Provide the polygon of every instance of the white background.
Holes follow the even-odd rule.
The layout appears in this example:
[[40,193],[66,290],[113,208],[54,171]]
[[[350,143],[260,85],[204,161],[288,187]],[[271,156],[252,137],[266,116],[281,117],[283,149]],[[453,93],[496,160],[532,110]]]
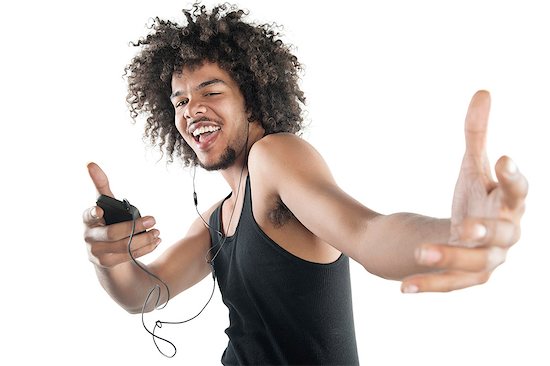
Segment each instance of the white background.
[[[398,283],[375,278],[354,264],[352,271],[356,327],[361,363],[371,365],[480,365],[485,364],[548,365],[549,314],[548,285],[549,271],[548,218],[550,90],[549,15],[543,1],[310,1],[282,0],[266,2],[241,0],[238,5],[251,11],[250,20],[283,24],[284,40],[296,45],[295,52],[305,66],[302,84],[308,98],[308,127],[304,135],[324,155],[340,185],[364,204],[382,213],[408,211],[447,218],[463,147],[463,120],[470,97],[478,89],[490,89],[493,99],[488,148],[493,163],[501,154],[511,155],[531,182],[521,241],[510,250],[508,260],[486,285],[446,294],[402,295]],[[1,358],[10,359],[9,364],[150,364],[217,364],[226,343],[227,314],[218,293],[203,315],[189,324],[167,330],[179,351],[172,361],[160,355],[141,326],[139,317],[126,314],[102,290],[88,261],[82,237],[81,213],[95,202],[95,191],[85,169],[87,161],[96,161],[108,172],[116,196],[128,198],[145,215],[155,215],[164,243],[156,250],[160,251],[185,233],[194,217],[190,174],[176,163],[169,166],[141,141],[141,123],[133,124],[126,109],[123,70],[135,52],[128,44],[146,34],[148,18],[155,16],[181,21],[180,9],[190,7],[186,1],[133,1],[85,2],[35,1],[3,2],[1,6],[1,137],[2,245]],[[206,300],[212,285],[210,278],[147,319],[178,320],[195,314]],[[229,192],[217,174],[199,172],[197,178],[199,201],[202,210]]]

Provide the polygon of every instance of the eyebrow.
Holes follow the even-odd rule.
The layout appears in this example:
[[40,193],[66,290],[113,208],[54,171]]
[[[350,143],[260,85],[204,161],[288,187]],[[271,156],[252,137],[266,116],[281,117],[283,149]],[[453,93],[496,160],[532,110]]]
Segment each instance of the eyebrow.
[[[214,78],[216,79],[214,79],[208,80],[201,83],[193,89],[197,91],[211,85],[220,83],[222,84],[226,84],[223,80]],[[170,95],[170,99],[172,99],[179,96],[183,94],[183,90],[177,90]]]

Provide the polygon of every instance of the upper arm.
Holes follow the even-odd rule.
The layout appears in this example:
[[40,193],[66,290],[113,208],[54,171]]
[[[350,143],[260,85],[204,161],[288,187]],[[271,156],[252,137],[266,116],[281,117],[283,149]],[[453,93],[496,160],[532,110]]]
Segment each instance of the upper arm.
[[262,182],[268,191],[282,201],[302,224],[316,236],[352,258],[359,260],[361,255],[360,244],[364,239],[367,223],[378,214],[361,204],[343,191],[336,183],[326,163],[319,153],[308,143],[296,136],[287,134],[273,134],[265,137],[254,144],[250,154],[249,162],[250,170],[263,177]]

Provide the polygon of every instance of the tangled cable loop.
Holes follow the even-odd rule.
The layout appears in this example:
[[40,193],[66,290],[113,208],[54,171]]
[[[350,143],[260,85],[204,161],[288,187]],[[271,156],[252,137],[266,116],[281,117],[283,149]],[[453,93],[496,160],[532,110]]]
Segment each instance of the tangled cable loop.
[[[153,341],[158,351],[167,358],[173,358],[177,352],[177,348],[173,342],[156,334],[157,327],[159,330],[166,324],[175,325],[187,323],[200,315],[208,305],[213,297],[215,289],[216,280],[214,275],[213,287],[209,299],[199,312],[191,318],[181,321],[166,321],[156,320],[153,328],[151,331],[146,325],[144,316],[152,295],[156,292],[157,293],[154,307],[155,310],[161,310],[166,307],[170,299],[170,293],[168,285],[156,275],[151,272],[136,260],[131,250],[131,245],[135,232],[135,228],[137,215],[132,214],[133,218],[132,223],[132,227],[127,246],[127,251],[134,264],[148,275],[161,283],[165,287],[167,294],[167,299],[165,303],[161,305],[161,286],[155,284],[148,293],[142,306],[141,313],[141,319],[143,327],[153,338]],[[169,353],[164,352],[159,345],[158,341],[162,341],[170,347],[172,348],[173,352]],[[130,207],[132,207],[126,199],[123,201]]]

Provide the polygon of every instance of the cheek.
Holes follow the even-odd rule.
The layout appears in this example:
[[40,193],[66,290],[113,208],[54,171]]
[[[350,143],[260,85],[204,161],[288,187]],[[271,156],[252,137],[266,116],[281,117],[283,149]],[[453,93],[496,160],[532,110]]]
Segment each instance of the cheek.
[[176,128],[182,137],[186,138],[186,133],[187,123],[185,119],[179,114],[177,113],[175,116],[174,123],[176,127]]
[[193,139],[187,132],[187,123],[186,119],[181,116],[181,114],[176,114],[175,117],[174,124],[177,130],[180,135],[184,140],[186,144],[193,148]]
[[177,129],[180,135],[187,144],[191,146],[192,139],[189,135],[185,133],[185,130],[180,129],[178,125]]

